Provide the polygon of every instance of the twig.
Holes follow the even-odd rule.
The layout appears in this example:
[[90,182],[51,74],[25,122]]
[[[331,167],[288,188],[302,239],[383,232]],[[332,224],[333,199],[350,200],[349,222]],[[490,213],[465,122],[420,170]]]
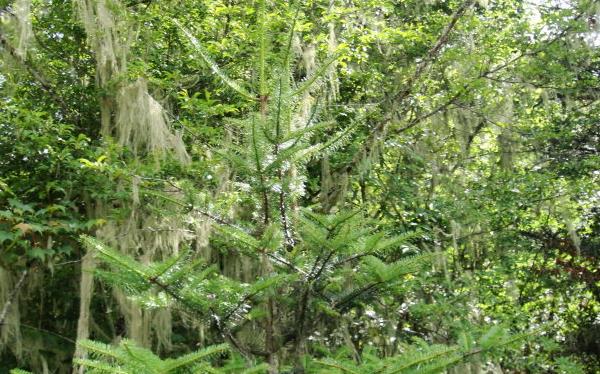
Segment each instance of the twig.
[[76,344],[76,341],[70,338],[55,332],[45,329],[37,327],[22,323],[20,323],[20,326],[28,329],[37,331],[41,332],[58,337],[59,338],[74,345]]
[[21,288],[28,273],[28,269],[24,269],[21,275],[13,290],[11,291],[7,300],[4,305],[2,310],[0,313],[0,326],[4,325],[4,322],[12,304],[15,300]]
[[40,87],[51,97],[54,102],[68,114],[72,112],[69,107],[53,86],[43,74],[34,67],[32,63],[28,61],[18,53],[15,47],[13,47],[0,29],[0,46],[7,51],[10,56],[17,62],[24,67],[27,72],[37,81]]
[[[436,58],[444,46],[448,43],[450,34],[455,27],[458,21],[475,2],[472,0],[466,0],[461,5],[454,13],[450,21],[446,26],[434,45],[429,50],[423,60],[417,64],[415,71],[409,78],[403,89],[397,93],[393,95],[392,101],[396,101],[399,107],[413,91],[415,84],[425,70]],[[376,125],[368,141],[365,142],[365,147],[364,152],[357,152],[356,155],[349,164],[344,167],[344,172],[351,172],[362,160],[364,153],[368,154],[371,150],[371,145],[380,138],[385,136],[387,129],[395,114],[391,111],[389,115]],[[401,114],[404,114],[409,110],[407,105]],[[417,126],[418,121],[410,126],[410,127]]]

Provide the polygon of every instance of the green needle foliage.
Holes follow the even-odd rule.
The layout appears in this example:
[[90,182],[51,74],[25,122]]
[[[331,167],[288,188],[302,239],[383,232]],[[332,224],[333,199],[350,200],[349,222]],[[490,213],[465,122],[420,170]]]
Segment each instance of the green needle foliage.
[[74,362],[89,369],[85,372],[94,373],[145,373],[152,374],[182,373],[219,372],[205,362],[228,351],[228,346],[224,344],[209,347],[181,356],[176,359],[170,359],[162,360],[147,349],[137,347],[134,343],[124,340],[116,347],[92,341],[79,341],[79,345],[86,349],[94,359],[78,359]]
[[417,342],[413,345],[404,346],[403,353],[383,360],[374,355],[365,355],[363,362],[358,365],[348,360],[337,360],[330,358],[315,361],[317,365],[330,368],[332,373],[360,373],[365,372],[387,374],[400,374],[409,373],[413,374],[432,373],[443,373],[450,367],[472,356],[484,356],[488,354],[493,354],[494,350],[519,343],[526,337],[522,335],[509,336],[504,328],[494,326],[485,333],[479,340],[479,344],[473,347],[471,343],[453,346],[443,345],[429,345],[424,342]]
[[217,232],[221,240],[237,248],[245,247],[241,252],[252,258],[263,256],[271,271],[250,284],[237,282],[233,279],[219,275],[214,267],[210,267],[186,254],[158,263],[143,264],[106,246],[92,237],[82,236],[84,246],[108,267],[96,271],[99,276],[120,289],[147,308],[161,308],[177,305],[198,318],[209,321],[224,339],[244,351],[234,333],[250,320],[260,321],[267,318],[263,315],[266,301],[276,298],[281,322],[278,350],[287,350],[286,345],[296,346],[306,344],[308,336],[319,329],[318,321],[327,316],[345,314],[355,306],[371,302],[383,294],[392,293],[407,275],[417,273],[430,263],[431,255],[416,255],[388,263],[377,257],[404,243],[408,235],[387,238],[373,223],[358,212],[350,212],[333,215],[324,215],[307,212],[299,222],[294,248],[291,252],[284,246],[281,235],[274,235],[280,229],[266,230],[262,237],[256,238],[238,228],[224,225]]

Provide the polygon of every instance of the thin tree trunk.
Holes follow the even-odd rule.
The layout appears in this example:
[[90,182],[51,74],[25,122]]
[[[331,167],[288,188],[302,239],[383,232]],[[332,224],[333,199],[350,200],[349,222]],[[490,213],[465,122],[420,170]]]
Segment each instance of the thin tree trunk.
[[[90,308],[93,291],[94,276],[93,272],[96,266],[92,252],[88,252],[82,259],[80,289],[80,306],[79,317],[77,327],[77,340],[89,339],[90,313]],[[77,345],[74,357],[77,358],[85,358],[88,354]],[[73,373],[76,374],[84,374],[84,367],[75,367]]]
[[22,288],[24,281],[28,273],[28,269],[24,269],[22,273],[14,288],[9,295],[0,313],[0,326],[2,326],[7,316],[11,306],[15,301],[21,288]]

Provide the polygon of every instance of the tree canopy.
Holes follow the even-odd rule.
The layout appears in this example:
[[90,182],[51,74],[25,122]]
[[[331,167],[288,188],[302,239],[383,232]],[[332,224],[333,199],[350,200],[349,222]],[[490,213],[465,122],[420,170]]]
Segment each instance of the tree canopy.
[[600,1],[594,0],[312,0],[298,1],[6,0],[0,2],[0,373],[592,373],[600,370]]

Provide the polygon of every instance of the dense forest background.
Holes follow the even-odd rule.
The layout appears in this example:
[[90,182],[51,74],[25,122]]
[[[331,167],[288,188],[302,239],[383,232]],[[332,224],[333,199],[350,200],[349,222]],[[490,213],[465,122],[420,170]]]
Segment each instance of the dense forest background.
[[177,0],[1,0],[0,13],[0,372],[69,373],[600,373],[600,2],[587,0],[540,1],[512,0],[309,0],[299,1]]

